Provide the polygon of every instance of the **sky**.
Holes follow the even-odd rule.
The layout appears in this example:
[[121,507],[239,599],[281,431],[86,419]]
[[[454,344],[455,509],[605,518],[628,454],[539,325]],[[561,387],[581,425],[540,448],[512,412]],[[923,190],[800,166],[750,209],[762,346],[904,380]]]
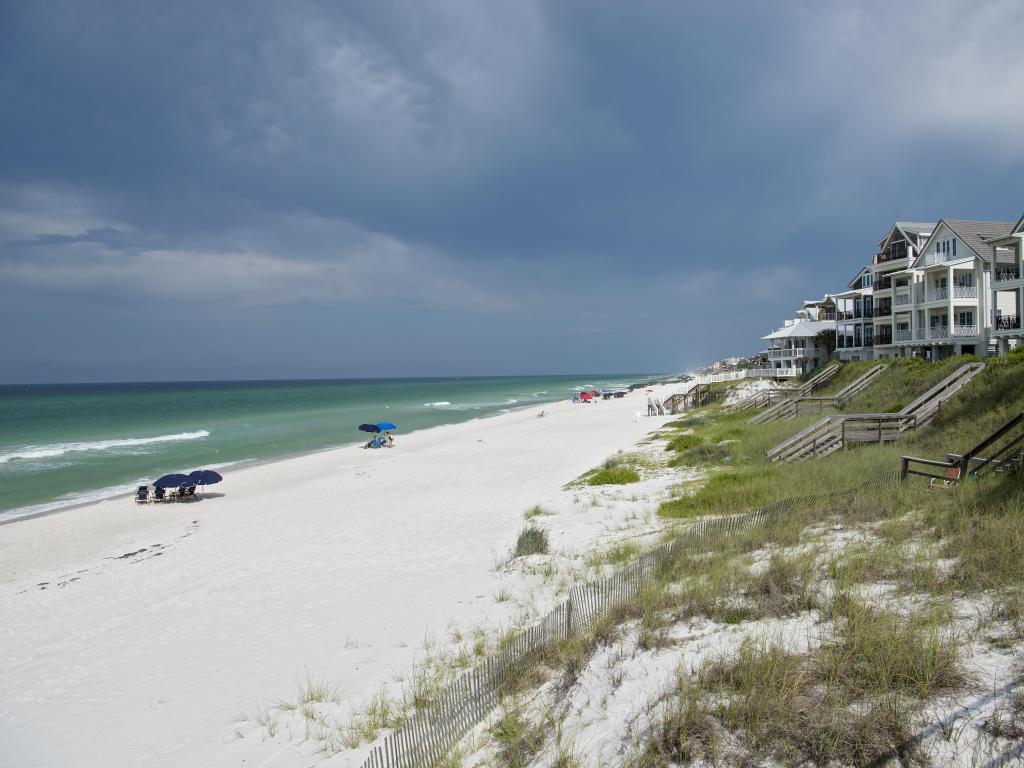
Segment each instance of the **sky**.
[[934,221],[941,217],[1016,220],[1024,209],[1024,52],[1024,5],[1017,0],[984,2],[614,2],[559,0],[416,2],[0,2],[0,383],[682,371],[733,354],[754,353],[801,301],[844,289],[895,220]]

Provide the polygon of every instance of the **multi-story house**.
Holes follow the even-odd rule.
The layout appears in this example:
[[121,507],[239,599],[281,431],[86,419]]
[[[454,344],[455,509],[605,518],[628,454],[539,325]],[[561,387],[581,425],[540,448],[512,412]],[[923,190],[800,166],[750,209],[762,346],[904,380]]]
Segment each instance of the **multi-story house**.
[[819,341],[818,334],[824,331],[835,330],[837,322],[833,319],[817,319],[835,315],[834,302],[827,297],[820,302],[805,302],[805,307],[797,311],[794,318],[786,321],[783,327],[761,338],[769,342],[768,357],[770,367],[781,377],[801,375],[817,368],[828,359],[830,352],[827,346]]
[[836,306],[837,333],[836,340],[836,354],[842,361],[873,360],[874,325],[872,288],[873,284],[873,273],[870,267],[865,267],[849,282],[847,291],[833,295]]
[[997,352],[1002,354],[1021,345],[1023,339],[1021,317],[1024,306],[1024,239],[1024,214],[1008,236],[989,239],[989,281],[991,286],[990,313],[989,319],[991,323],[990,337],[995,344]]
[[912,265],[914,275],[920,279],[915,287],[915,301],[910,305],[909,326],[913,341],[904,348],[911,353],[932,361],[960,354],[988,355],[989,351],[989,337],[994,313],[990,312],[992,283],[988,258],[992,251],[989,241],[1009,236],[1014,227],[1014,222],[1001,222],[943,219],[937,224]]
[[879,248],[872,261],[873,284],[872,290],[874,325],[873,334],[874,359],[884,359],[900,356],[901,350],[897,342],[910,341],[913,334],[910,317],[914,299],[913,295],[915,276],[909,269],[917,258],[936,225],[922,222],[896,222],[886,235],[878,243]]

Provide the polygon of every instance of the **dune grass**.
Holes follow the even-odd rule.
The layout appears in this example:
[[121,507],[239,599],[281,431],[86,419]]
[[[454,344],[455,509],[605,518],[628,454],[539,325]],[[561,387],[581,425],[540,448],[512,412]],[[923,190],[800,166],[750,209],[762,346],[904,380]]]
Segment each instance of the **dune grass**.
[[593,486],[608,485],[621,485],[639,482],[641,478],[638,472],[631,467],[620,466],[607,469],[603,468],[588,477],[586,481],[587,485]]
[[518,535],[516,544],[513,553],[513,558],[523,557],[538,554],[547,554],[549,550],[548,534],[543,528],[530,524],[522,529]]

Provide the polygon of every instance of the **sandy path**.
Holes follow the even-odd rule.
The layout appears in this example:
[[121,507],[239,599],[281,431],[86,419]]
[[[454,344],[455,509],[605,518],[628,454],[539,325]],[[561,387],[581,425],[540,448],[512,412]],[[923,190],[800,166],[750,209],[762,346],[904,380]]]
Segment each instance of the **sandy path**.
[[323,760],[274,744],[233,739],[232,720],[260,701],[292,693],[305,673],[330,676],[348,693],[372,690],[410,659],[428,631],[442,632],[449,621],[482,621],[493,608],[494,562],[513,542],[525,509],[558,493],[561,486],[618,449],[626,449],[666,419],[633,419],[645,400],[638,393],[621,400],[574,406],[566,402],[547,406],[544,420],[531,410],[404,436],[393,451],[347,448],[237,471],[215,488],[225,496],[198,503],[140,509],[123,498],[0,528],[0,766],[45,766],[307,766]]

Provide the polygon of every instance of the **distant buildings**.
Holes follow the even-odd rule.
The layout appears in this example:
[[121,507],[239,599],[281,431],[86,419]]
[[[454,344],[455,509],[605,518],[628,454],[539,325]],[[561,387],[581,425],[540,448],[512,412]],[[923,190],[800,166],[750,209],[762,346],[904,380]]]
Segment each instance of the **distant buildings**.
[[821,331],[835,330],[834,355],[844,361],[913,357],[936,360],[959,354],[989,355],[1005,352],[1022,344],[1021,314],[1024,303],[1024,215],[1016,222],[941,219],[935,223],[897,221],[880,241],[870,264],[861,269],[842,292],[826,295],[821,301],[804,302],[794,318],[766,337],[770,364],[783,375],[796,375],[819,367],[832,351]]

